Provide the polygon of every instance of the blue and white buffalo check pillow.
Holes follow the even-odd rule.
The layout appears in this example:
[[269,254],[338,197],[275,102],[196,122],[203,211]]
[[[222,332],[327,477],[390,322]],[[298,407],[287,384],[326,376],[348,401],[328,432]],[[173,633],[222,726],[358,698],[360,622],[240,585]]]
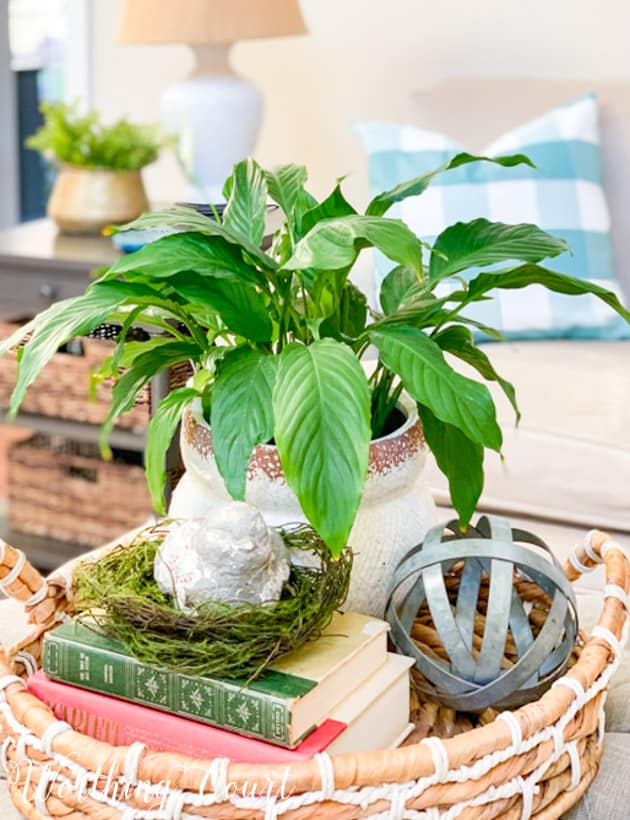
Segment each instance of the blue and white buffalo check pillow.
[[[504,134],[480,152],[488,157],[523,152],[537,165],[535,169],[525,166],[506,168],[488,163],[466,165],[438,176],[423,194],[394,205],[387,215],[401,218],[422,238],[430,242],[448,225],[481,217],[507,223],[534,223],[569,242],[573,252],[550,260],[549,268],[598,283],[622,296],[614,272],[608,208],[602,184],[597,101],[591,93]],[[521,291],[500,291],[497,299],[469,307],[467,315],[498,329],[511,338],[628,338],[628,325],[607,306],[592,296],[571,297],[548,292],[535,284]],[[373,122],[354,126],[368,151],[370,184],[373,195],[435,168],[466,148],[445,135],[396,124]],[[382,280],[393,263],[377,253],[376,299]]]

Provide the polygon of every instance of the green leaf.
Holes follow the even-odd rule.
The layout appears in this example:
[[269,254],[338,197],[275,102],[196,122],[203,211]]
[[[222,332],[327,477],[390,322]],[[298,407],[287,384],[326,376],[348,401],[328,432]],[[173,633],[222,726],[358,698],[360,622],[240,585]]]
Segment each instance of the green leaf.
[[459,325],[452,325],[432,337],[442,350],[452,354],[476,369],[486,380],[495,381],[499,384],[513,408],[516,416],[517,424],[520,420],[521,416],[516,397],[514,386],[508,381],[502,378],[494,368],[486,353],[476,346],[471,331],[466,327]]
[[496,421],[496,412],[492,398],[486,386],[460,375],[450,367],[438,345],[419,329],[396,326],[387,326],[370,332],[369,337],[378,349],[383,363],[401,378],[406,389],[416,401],[430,408],[439,419],[460,429],[472,440],[487,447],[499,451],[502,443],[501,431]]
[[214,452],[218,468],[225,482],[226,488],[234,499],[245,500],[247,470],[254,446],[272,439],[274,431],[274,423],[272,403],[272,392],[278,362],[278,358],[261,351],[248,348],[240,348],[227,354],[219,365],[218,374],[212,390],[211,422]]
[[448,480],[451,499],[453,506],[459,515],[460,527],[464,530],[471,519],[483,489],[484,481],[483,465],[484,451],[481,445],[472,441],[458,428],[440,421],[426,406],[419,405],[419,411],[427,444],[434,456],[438,467]]
[[552,271],[535,264],[527,264],[512,269],[483,273],[471,280],[466,291],[461,291],[450,294],[449,299],[459,301],[465,304],[483,299],[488,292],[496,288],[509,289],[519,289],[532,284],[540,284],[552,291],[569,295],[592,294],[600,299],[630,323],[630,312],[621,303],[614,293],[588,280],[582,280]]
[[183,409],[193,401],[199,394],[194,388],[183,387],[173,391],[160,402],[150,421],[148,428],[147,443],[145,451],[145,473],[154,508],[160,514],[166,514],[164,494],[167,476],[165,467],[166,455],[182,417]]
[[14,346],[17,340],[22,340],[25,333],[31,332],[32,336],[21,352],[17,382],[11,397],[9,409],[9,418],[15,417],[29,387],[61,346],[76,336],[86,335],[107,319],[119,307],[130,302],[137,303],[138,298],[146,298],[154,292],[149,287],[129,283],[112,281],[92,285],[84,295],[56,303],[41,313],[4,343],[0,354]]
[[169,283],[176,293],[193,303],[197,310],[209,307],[218,314],[229,330],[254,342],[266,342],[272,339],[273,327],[265,297],[249,284],[218,279],[211,279],[192,272],[184,272],[171,277]]
[[265,175],[259,165],[253,158],[249,157],[235,165],[232,174],[232,185],[229,198],[223,216],[223,226],[234,236],[240,237],[256,247],[260,246],[264,237],[267,203],[267,183]]
[[483,161],[490,162],[507,167],[511,167],[521,164],[526,164],[531,167],[535,167],[529,158],[521,154],[493,158],[481,156],[475,156],[464,152],[457,155],[447,162],[430,172],[423,174],[408,181],[401,183],[393,188],[376,196],[370,203],[366,211],[366,215],[379,216],[384,215],[394,203],[399,202],[409,197],[422,194],[436,175],[469,163]]
[[508,225],[483,219],[477,219],[467,223],[459,222],[445,229],[437,238],[433,250],[441,253],[432,253],[429,268],[429,276],[432,281],[440,280],[472,267],[482,267],[511,260],[521,260],[529,262],[537,262],[543,259],[556,256],[570,249],[566,242],[543,231],[535,225],[524,224]]
[[339,304],[336,311],[322,322],[319,327],[320,337],[333,337],[340,340],[349,339],[354,340],[364,331],[367,317],[367,300],[364,294],[351,282],[346,282],[341,290]]
[[423,281],[421,274],[416,270],[407,266],[399,265],[392,269],[383,280],[380,291],[380,303],[383,310],[386,315],[394,314],[403,306],[410,303],[424,292],[422,285]]
[[103,278],[108,279],[127,274],[133,274],[153,279],[169,277],[180,272],[190,270],[207,275],[225,278],[240,279],[254,283],[265,283],[265,278],[253,267],[245,262],[238,247],[217,236],[213,237],[198,233],[176,233],[159,239],[146,245],[136,252],[123,256],[107,270]]
[[290,218],[293,214],[300,193],[307,179],[307,171],[304,166],[292,164],[278,166],[264,172],[266,177],[269,195],[282,209],[285,215]]
[[300,239],[307,232],[303,227],[302,223],[304,215],[318,205],[318,200],[304,188],[299,191],[295,205],[295,224],[297,235]]
[[351,215],[349,216],[323,220],[317,223],[298,243],[291,258],[285,266],[289,271],[311,268],[322,270],[337,270],[351,266],[362,248],[374,246],[394,261],[422,271],[422,243],[404,223],[399,220],[367,216]]
[[278,266],[272,258],[266,254],[254,243],[239,234],[234,233],[224,225],[189,208],[179,207],[158,211],[150,212],[129,223],[119,227],[113,226],[108,229],[111,234],[129,230],[141,230],[165,228],[180,232],[195,232],[210,236],[218,236],[233,244],[243,248],[247,255],[265,270],[275,270]]
[[334,555],[339,555],[347,543],[360,501],[367,473],[370,437],[370,399],[367,379],[359,362],[348,346],[326,338],[309,346],[293,344],[283,349],[273,394],[273,405],[275,421],[275,438],[288,484],[297,495],[307,519],[321,536]]
[[200,351],[198,346],[192,341],[174,341],[170,339],[164,339],[164,343],[153,347],[145,352],[140,352],[130,365],[128,370],[122,375],[114,387],[112,393],[112,401],[106,418],[101,428],[100,443],[102,452],[106,455],[109,451],[107,442],[112,429],[117,419],[126,412],[132,408],[139,393],[156,374],[167,370],[175,364],[192,359],[198,358]]
[[339,184],[338,184],[329,196],[319,204],[316,205],[303,215],[301,227],[304,234],[308,233],[317,223],[325,219],[354,215],[356,214],[356,210],[344,197]]

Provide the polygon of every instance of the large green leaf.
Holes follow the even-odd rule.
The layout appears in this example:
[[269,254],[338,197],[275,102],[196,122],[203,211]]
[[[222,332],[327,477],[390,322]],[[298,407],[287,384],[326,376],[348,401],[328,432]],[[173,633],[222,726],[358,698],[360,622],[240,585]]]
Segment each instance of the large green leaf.
[[543,231],[535,225],[525,224],[509,225],[480,218],[467,223],[459,222],[445,229],[436,239],[430,261],[429,276],[432,281],[437,281],[473,267],[482,267],[511,260],[522,260],[528,262],[537,262],[543,259],[556,256],[570,249],[566,242]]
[[136,357],[114,386],[112,393],[112,400],[108,414],[101,428],[100,441],[102,453],[108,453],[108,439],[116,420],[133,406],[139,393],[156,374],[167,370],[174,365],[192,359],[198,359],[200,351],[194,341],[184,341],[164,339],[164,344],[153,346],[145,352],[139,352]]
[[521,414],[517,403],[515,390],[513,385],[498,374],[485,352],[476,346],[471,331],[466,327],[459,325],[451,325],[432,337],[442,350],[450,353],[473,367],[486,379],[490,381],[495,381],[499,384],[513,408],[518,422]]
[[166,454],[171,444],[181,419],[184,408],[191,403],[198,393],[194,388],[183,387],[175,390],[161,400],[149,423],[145,453],[145,470],[148,487],[152,498],[154,509],[161,514],[166,514],[164,494],[167,476],[166,471]]
[[219,365],[217,378],[212,389],[211,422],[213,434],[213,446],[217,465],[232,498],[245,500],[247,467],[254,447],[271,439],[274,432],[274,422],[272,402],[272,392],[278,362],[278,358],[261,351],[248,348],[240,348],[227,354]]
[[230,331],[254,342],[264,342],[272,340],[273,327],[265,297],[249,284],[205,277],[192,272],[184,272],[169,278],[169,284],[177,294],[192,302],[197,310],[209,307],[218,314]]
[[423,278],[420,272],[407,266],[399,265],[392,269],[383,280],[380,290],[380,302],[385,315],[395,314],[402,306],[407,305],[420,297],[424,290],[422,286]]
[[273,393],[275,438],[288,484],[296,494],[307,518],[334,554],[338,555],[346,545],[360,501],[367,473],[370,436],[370,399],[367,379],[359,362],[347,346],[326,338],[307,347],[294,343],[283,350]]
[[296,206],[300,194],[307,179],[307,170],[303,165],[288,164],[275,167],[270,170],[264,172],[266,177],[269,195],[282,209],[285,215],[290,218]]
[[367,207],[366,214],[376,216],[382,216],[394,203],[399,202],[409,197],[422,194],[437,175],[449,170],[472,162],[485,161],[508,167],[524,164],[534,167],[530,159],[524,155],[520,154],[493,158],[481,156],[475,156],[464,152],[457,155],[447,162],[435,169],[398,185],[391,189],[376,196]]
[[356,211],[352,205],[346,200],[338,183],[331,194],[324,200],[306,212],[303,216],[301,226],[304,234],[308,233],[317,223],[325,219],[335,218],[354,215]]
[[367,300],[364,294],[351,282],[346,282],[340,292],[339,303],[336,310],[322,322],[319,328],[321,338],[332,337],[343,340],[348,339],[356,339],[365,329],[367,313]]
[[264,173],[256,161],[250,157],[234,165],[230,195],[223,216],[223,226],[233,235],[242,238],[256,247],[260,246],[264,237],[267,202],[267,182]]
[[166,236],[148,244],[136,252],[123,256],[106,271],[104,278],[115,278],[120,275],[132,274],[153,279],[166,278],[183,271],[191,270],[196,272],[223,278],[239,279],[255,283],[264,283],[265,278],[257,269],[245,262],[238,247],[217,236],[213,237],[197,233],[178,233]]
[[137,304],[142,300],[152,300],[155,292],[145,285],[124,282],[112,281],[92,285],[85,294],[55,304],[40,314],[3,344],[3,349],[8,349],[23,337],[24,333],[32,332],[32,336],[23,349],[20,360],[17,381],[9,405],[9,418],[15,417],[29,387],[60,347],[74,337],[87,334],[110,317],[112,313],[125,304]]
[[409,266],[417,270],[422,270],[422,243],[404,223],[399,220],[357,215],[321,220],[297,244],[293,254],[285,266],[289,271],[312,268],[323,270],[337,270],[351,266],[362,248],[374,246],[391,259],[401,264]]
[[427,444],[434,456],[439,468],[448,480],[452,504],[459,516],[460,526],[464,529],[470,521],[482,492],[484,483],[483,463],[484,451],[481,445],[472,441],[457,427],[442,422],[425,406],[419,405],[419,411]]
[[454,371],[446,361],[438,345],[419,329],[399,326],[387,326],[370,332],[369,337],[378,349],[383,363],[400,377],[406,389],[417,402],[430,408],[439,419],[460,429],[472,440],[482,445],[498,451],[502,443],[501,431],[496,421],[496,411],[491,395],[485,386]]
[[470,281],[467,290],[454,292],[448,296],[450,300],[459,301],[465,304],[483,299],[488,292],[496,288],[507,289],[520,289],[532,284],[542,285],[552,291],[569,295],[578,295],[591,294],[599,298],[630,323],[630,311],[623,306],[616,295],[607,289],[587,280],[582,280],[552,271],[535,264],[526,264],[511,269],[480,274]]
[[210,236],[218,236],[233,244],[243,248],[249,257],[265,270],[275,270],[278,266],[273,259],[262,251],[259,246],[237,233],[234,233],[223,224],[201,214],[191,208],[178,207],[146,213],[137,219],[122,226],[109,227],[111,234],[129,230],[142,230],[166,228],[181,232],[196,232]]

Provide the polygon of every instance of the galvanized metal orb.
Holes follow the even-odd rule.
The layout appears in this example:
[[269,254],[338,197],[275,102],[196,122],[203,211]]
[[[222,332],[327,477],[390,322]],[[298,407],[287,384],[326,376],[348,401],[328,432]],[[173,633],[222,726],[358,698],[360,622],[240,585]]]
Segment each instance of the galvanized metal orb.
[[394,643],[401,652],[415,658],[414,680],[421,691],[443,704],[462,711],[479,712],[490,706],[503,709],[516,707],[537,698],[564,672],[578,634],[577,608],[573,589],[552,551],[539,537],[519,529],[513,529],[505,518],[485,516],[462,534],[456,521],[432,528],[422,544],[410,550],[396,568],[387,609]]

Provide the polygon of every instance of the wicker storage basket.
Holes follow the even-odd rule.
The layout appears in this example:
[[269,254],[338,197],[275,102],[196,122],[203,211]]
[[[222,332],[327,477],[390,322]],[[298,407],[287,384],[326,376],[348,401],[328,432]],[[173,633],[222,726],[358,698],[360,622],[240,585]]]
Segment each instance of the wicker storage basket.
[[[95,331],[96,338],[83,337],[72,344],[66,352],[58,352],[44,369],[35,384],[28,391],[21,408],[21,412],[98,425],[104,421],[111,403],[111,383],[106,381],[98,385],[94,402],[88,399],[90,373],[102,363],[114,350],[113,336],[118,328],[105,325]],[[117,426],[129,429],[145,427],[149,421],[151,409],[151,389],[150,384],[140,395],[134,407],[117,420]],[[17,379],[17,354],[13,352],[0,359],[0,408],[6,408]],[[183,386],[192,371],[186,363],[171,368],[169,375],[169,385],[171,389]],[[20,325],[0,321],[0,340],[8,338]]]
[[[174,820],[193,817],[270,820],[280,817],[292,820],[375,818],[506,818],[557,818],[580,799],[597,772],[603,735],[603,705],[608,681],[615,670],[627,631],[629,568],[623,550],[602,533],[592,531],[564,568],[570,580],[604,560],[607,580],[601,618],[572,668],[539,700],[454,737],[443,737],[453,730],[446,711],[441,717],[442,737],[433,736],[395,750],[331,757],[322,753],[312,761],[286,766],[231,764],[226,760],[200,761],[169,753],[156,753],[139,743],[119,748],[87,738],[57,721],[49,709],[24,689],[23,677],[40,662],[42,636],[71,608],[72,564],[44,582],[19,551],[6,545],[0,560],[0,584],[10,596],[25,602],[34,630],[26,640],[0,654],[1,727],[4,733],[0,757],[10,774],[9,787],[16,806],[31,820],[53,817],[68,818]],[[427,704],[421,711],[425,717],[440,710]],[[437,722],[425,722],[426,733]]]
[[66,541],[85,546],[97,546],[109,541],[118,533],[142,524],[151,512],[152,506],[146,484],[140,453],[116,450],[112,461],[102,461],[97,446],[68,439],[37,434],[30,438],[12,445],[9,451],[9,492],[8,519],[12,530]]

